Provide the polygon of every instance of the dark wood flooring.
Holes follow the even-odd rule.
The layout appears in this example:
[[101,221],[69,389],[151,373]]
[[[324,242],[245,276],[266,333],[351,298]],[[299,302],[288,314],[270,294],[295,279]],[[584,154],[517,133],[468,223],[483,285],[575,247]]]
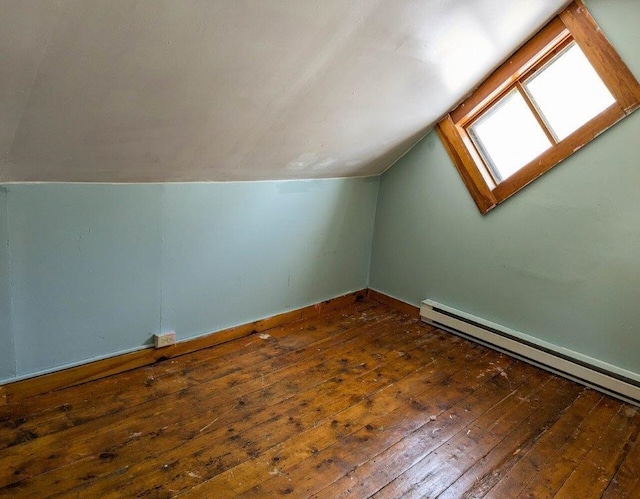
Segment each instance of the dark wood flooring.
[[424,324],[385,305],[366,300],[349,307],[193,353],[86,384],[38,396],[0,408],[0,496],[19,497],[282,497],[372,497],[611,498],[640,497],[640,415],[635,407]]

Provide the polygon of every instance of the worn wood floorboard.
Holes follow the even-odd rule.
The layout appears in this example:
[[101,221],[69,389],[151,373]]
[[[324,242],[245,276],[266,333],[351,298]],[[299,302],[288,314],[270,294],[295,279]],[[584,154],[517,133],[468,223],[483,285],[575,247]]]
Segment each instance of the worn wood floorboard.
[[262,336],[254,335],[152,365],[0,407],[0,497],[318,497],[445,497],[580,497],[637,498],[640,484],[640,416],[636,408],[430,326],[372,299],[272,329]]
[[[534,476],[546,467],[548,463],[552,460],[560,448],[596,406],[603,396],[596,391],[585,389],[557,423],[546,429],[539,436],[535,444],[527,449],[520,449],[514,457],[517,458],[508,471],[496,473],[498,480],[484,497],[496,499],[501,499],[510,495],[514,497],[521,493]],[[494,474],[494,470],[490,470],[490,474]]]
[[[30,398],[17,405],[0,408],[3,424],[0,424],[0,449],[8,445],[19,437],[19,432],[37,432],[38,436],[46,435],[50,424],[55,431],[72,426],[74,421],[94,418],[151,400],[194,386],[196,380],[210,379],[242,370],[241,365],[278,356],[291,349],[301,348],[315,341],[320,344],[329,342],[335,334],[345,332],[350,321],[359,320],[372,305],[368,302],[354,305],[351,316],[343,316],[343,312],[334,311],[320,319],[299,321],[285,328],[279,327],[268,331],[275,341],[261,341],[257,335],[203,350],[163,363],[137,369],[92,382],[92,397],[86,397],[86,391],[61,390]],[[305,329],[305,335],[294,334]],[[129,388],[140,388],[123,390],[123,385]],[[250,348],[238,348],[239,344]]]
[[[272,377],[278,370],[274,364],[280,356],[297,354],[286,343],[290,341],[285,338],[275,355],[265,355],[260,363],[251,354],[246,362],[256,368],[250,371],[239,369],[227,358],[220,363],[221,369],[204,363],[202,370],[208,372],[209,383],[199,383],[199,390],[169,390],[169,397],[148,396],[145,390],[130,390],[125,382],[117,390],[127,392],[136,391],[141,398],[135,401],[130,400],[126,407],[118,407],[118,411],[113,412],[109,411],[101,417],[85,418],[79,408],[80,417],[67,406],[62,406],[65,415],[71,415],[71,424],[63,428],[65,435],[77,443],[83,442],[87,439],[101,438],[115,430],[122,431],[122,425],[132,428],[132,433],[137,433],[137,424],[153,414],[153,420],[148,421],[159,423],[166,419],[172,421],[177,413],[184,417],[194,411],[198,411],[202,405],[218,399],[227,400],[225,390],[237,393],[247,386],[264,385],[264,366],[268,366],[267,371]],[[47,447],[50,453],[58,447],[63,451],[67,448],[66,443],[60,439],[58,433],[44,436],[40,435],[40,426],[20,425],[18,436],[9,442],[10,447],[0,457],[0,479],[4,478],[11,468],[11,456],[20,451],[10,446],[19,441],[20,432],[29,431],[32,436],[39,435],[38,439],[32,438],[26,439]],[[156,380],[147,378],[147,382],[137,388],[147,388],[151,390],[156,386]],[[307,336],[307,343],[317,337],[317,328],[312,329]],[[61,451],[48,461],[58,462],[65,457]],[[182,373],[184,378],[192,378],[191,374],[183,369]],[[84,398],[87,402],[94,398],[93,392],[89,398],[85,391]],[[40,466],[56,467],[54,463],[40,463]],[[317,345],[314,351],[320,352],[326,350]],[[273,343],[270,338],[259,345]],[[167,366],[158,367],[165,370]],[[174,369],[169,365],[169,371]]]

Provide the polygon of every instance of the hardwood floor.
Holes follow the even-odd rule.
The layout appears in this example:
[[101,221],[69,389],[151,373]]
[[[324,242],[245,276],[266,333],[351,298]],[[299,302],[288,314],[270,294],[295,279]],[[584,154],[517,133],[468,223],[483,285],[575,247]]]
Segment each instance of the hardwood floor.
[[640,416],[635,407],[424,324],[414,318],[370,299],[352,306],[152,365],[0,407],[0,496],[21,497],[310,497],[492,497],[640,498]]

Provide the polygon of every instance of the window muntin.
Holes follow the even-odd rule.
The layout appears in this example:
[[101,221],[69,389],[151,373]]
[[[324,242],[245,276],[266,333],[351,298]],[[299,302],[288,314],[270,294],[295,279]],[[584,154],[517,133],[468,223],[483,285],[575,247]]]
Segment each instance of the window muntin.
[[489,168],[496,182],[500,182],[518,171],[521,167],[525,165],[548,149],[552,144],[523,97],[517,89],[513,89],[495,104],[467,129],[480,154]]
[[523,85],[558,142],[563,140],[586,123],[615,103],[615,99],[577,44],[573,41],[548,64],[529,78]]
[[[640,85],[616,52],[580,0],[575,0],[497,70],[466,100],[444,118],[437,126],[437,130],[446,148],[476,204],[483,214],[508,198],[640,106]],[[539,132],[541,129],[551,145],[525,164],[514,166],[526,160],[502,159],[496,132],[488,133],[488,122],[499,123],[495,114],[504,114],[505,96],[515,95],[514,91],[518,92],[537,121],[539,128],[533,127],[529,113],[528,125],[538,131],[530,135],[539,141],[538,150],[542,149]],[[577,83],[567,84],[564,77],[557,78],[564,73],[579,74]],[[561,108],[578,111],[568,119],[560,119],[558,115]],[[595,97],[585,97],[583,88],[595,89]],[[501,141],[508,145],[512,140],[512,135],[506,131]],[[553,88],[557,97],[549,96],[548,88]],[[585,58],[590,65],[584,68]]]
[[500,183],[553,146],[570,135],[616,102],[606,86],[591,65],[582,51],[572,39],[567,38],[562,49],[540,68],[514,83],[508,93],[479,113],[465,128],[496,183]]

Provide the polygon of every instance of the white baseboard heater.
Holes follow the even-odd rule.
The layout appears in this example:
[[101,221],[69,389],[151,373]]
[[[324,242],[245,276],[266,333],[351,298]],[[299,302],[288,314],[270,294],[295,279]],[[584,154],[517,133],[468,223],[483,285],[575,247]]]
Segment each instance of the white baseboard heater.
[[420,309],[420,315],[422,320],[435,326],[514,356],[522,360],[596,389],[636,405],[640,405],[640,376],[573,351],[559,347],[530,336],[430,300],[424,300]]

